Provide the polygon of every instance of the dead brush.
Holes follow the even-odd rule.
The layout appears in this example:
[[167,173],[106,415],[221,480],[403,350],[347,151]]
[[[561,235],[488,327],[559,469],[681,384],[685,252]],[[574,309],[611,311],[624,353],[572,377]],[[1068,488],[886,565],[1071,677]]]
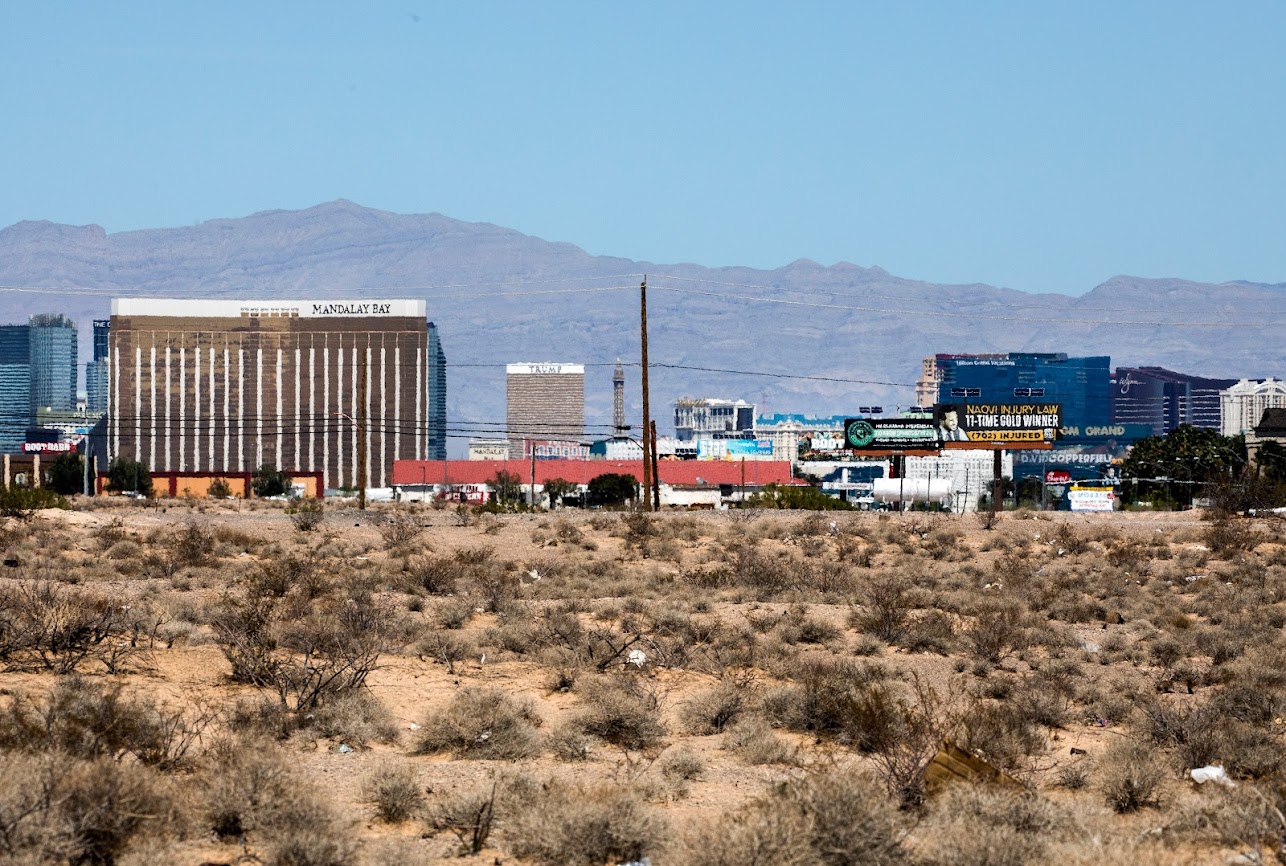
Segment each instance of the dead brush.
[[391,824],[402,823],[414,817],[424,806],[423,790],[417,780],[414,768],[404,763],[394,763],[378,768],[368,775],[364,784],[364,794],[378,820]]
[[1099,778],[1105,800],[1117,813],[1135,812],[1144,807],[1157,804],[1158,791],[1165,777],[1165,770],[1154,750],[1148,745],[1137,740],[1125,740],[1112,742],[1099,763]]
[[514,760],[534,754],[538,745],[536,730],[542,722],[531,703],[514,698],[498,689],[470,687],[460,691],[442,711],[428,714],[424,719],[415,746],[416,754],[432,754],[450,750],[457,758]]
[[1204,542],[1214,555],[1224,558],[1251,551],[1266,538],[1258,531],[1250,521],[1223,517],[1210,522],[1204,533]]
[[386,549],[391,552],[403,550],[409,547],[423,532],[424,528],[417,515],[405,510],[394,510],[382,513],[382,518],[378,525],[379,532]]
[[584,787],[557,780],[551,780],[529,794],[519,791],[508,791],[502,799],[505,810],[502,833],[505,848],[514,855],[538,866],[600,866],[605,863],[635,862],[655,854],[668,834],[667,825],[659,813],[646,804],[638,792],[623,786]]
[[680,714],[686,729],[691,735],[706,736],[722,732],[753,708],[756,698],[753,677],[747,673],[739,676],[724,677],[715,685],[694,695],[682,704]]
[[581,698],[581,708],[571,723],[581,733],[592,736],[623,749],[637,751],[651,749],[660,744],[667,733],[661,718],[664,695],[654,683],[644,682],[637,677],[620,675],[599,678],[577,683],[577,690]]
[[738,866],[742,864],[867,864],[871,866],[894,866],[908,861],[909,852],[902,846],[906,834],[901,820],[875,779],[853,771],[835,770],[809,775],[780,784],[771,793],[719,818],[696,823],[680,840],[676,861],[681,866]]
[[872,634],[887,643],[896,644],[905,636],[910,614],[922,601],[921,594],[911,578],[902,572],[889,570],[872,576],[865,581],[861,595],[862,607],[850,608],[847,624],[858,631]]

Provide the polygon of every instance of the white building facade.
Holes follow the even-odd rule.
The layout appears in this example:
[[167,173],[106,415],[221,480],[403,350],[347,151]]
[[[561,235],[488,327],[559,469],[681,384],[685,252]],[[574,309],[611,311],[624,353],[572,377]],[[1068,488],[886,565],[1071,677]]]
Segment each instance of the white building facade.
[[1262,381],[1244,379],[1220,393],[1221,431],[1224,436],[1236,436],[1250,432],[1260,421],[1266,409],[1275,408],[1286,408],[1286,382],[1271,377]]

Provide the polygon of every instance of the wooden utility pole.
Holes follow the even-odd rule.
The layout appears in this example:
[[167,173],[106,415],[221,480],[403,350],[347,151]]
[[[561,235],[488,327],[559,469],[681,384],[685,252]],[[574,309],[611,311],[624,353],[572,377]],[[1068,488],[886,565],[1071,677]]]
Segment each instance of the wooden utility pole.
[[654,456],[652,445],[652,427],[650,415],[649,388],[648,338],[647,329],[646,278],[645,275],[640,288],[641,330],[641,383],[642,389],[643,437],[643,496],[644,510],[652,510],[652,464]]
[[358,451],[358,500],[359,510],[366,510],[367,461],[367,347],[362,347],[360,354],[360,359],[358,381],[358,413],[356,434]]
[[659,470],[658,465],[656,422],[651,420],[650,426],[651,465],[652,487],[652,510],[660,512]]

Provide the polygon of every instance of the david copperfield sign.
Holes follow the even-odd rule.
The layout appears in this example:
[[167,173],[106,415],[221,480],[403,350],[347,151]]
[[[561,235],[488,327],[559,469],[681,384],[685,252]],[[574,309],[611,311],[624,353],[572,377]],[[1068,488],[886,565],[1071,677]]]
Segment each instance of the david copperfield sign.
[[934,415],[938,440],[942,442],[974,442],[987,443],[1020,442],[1051,442],[1057,439],[1062,426],[1061,404],[1034,403],[1002,404],[948,403],[936,405]]

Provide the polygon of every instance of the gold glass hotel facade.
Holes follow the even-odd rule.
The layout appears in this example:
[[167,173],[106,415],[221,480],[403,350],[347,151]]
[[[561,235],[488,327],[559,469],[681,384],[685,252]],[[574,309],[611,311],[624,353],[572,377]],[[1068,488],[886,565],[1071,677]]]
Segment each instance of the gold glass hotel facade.
[[127,298],[113,300],[109,332],[108,455],[140,460],[154,471],[185,473],[252,472],[267,463],[289,472],[322,472],[326,488],[358,488],[360,425],[365,429],[366,487],[389,486],[394,459],[424,459],[428,445],[429,341],[423,300],[277,301]]

